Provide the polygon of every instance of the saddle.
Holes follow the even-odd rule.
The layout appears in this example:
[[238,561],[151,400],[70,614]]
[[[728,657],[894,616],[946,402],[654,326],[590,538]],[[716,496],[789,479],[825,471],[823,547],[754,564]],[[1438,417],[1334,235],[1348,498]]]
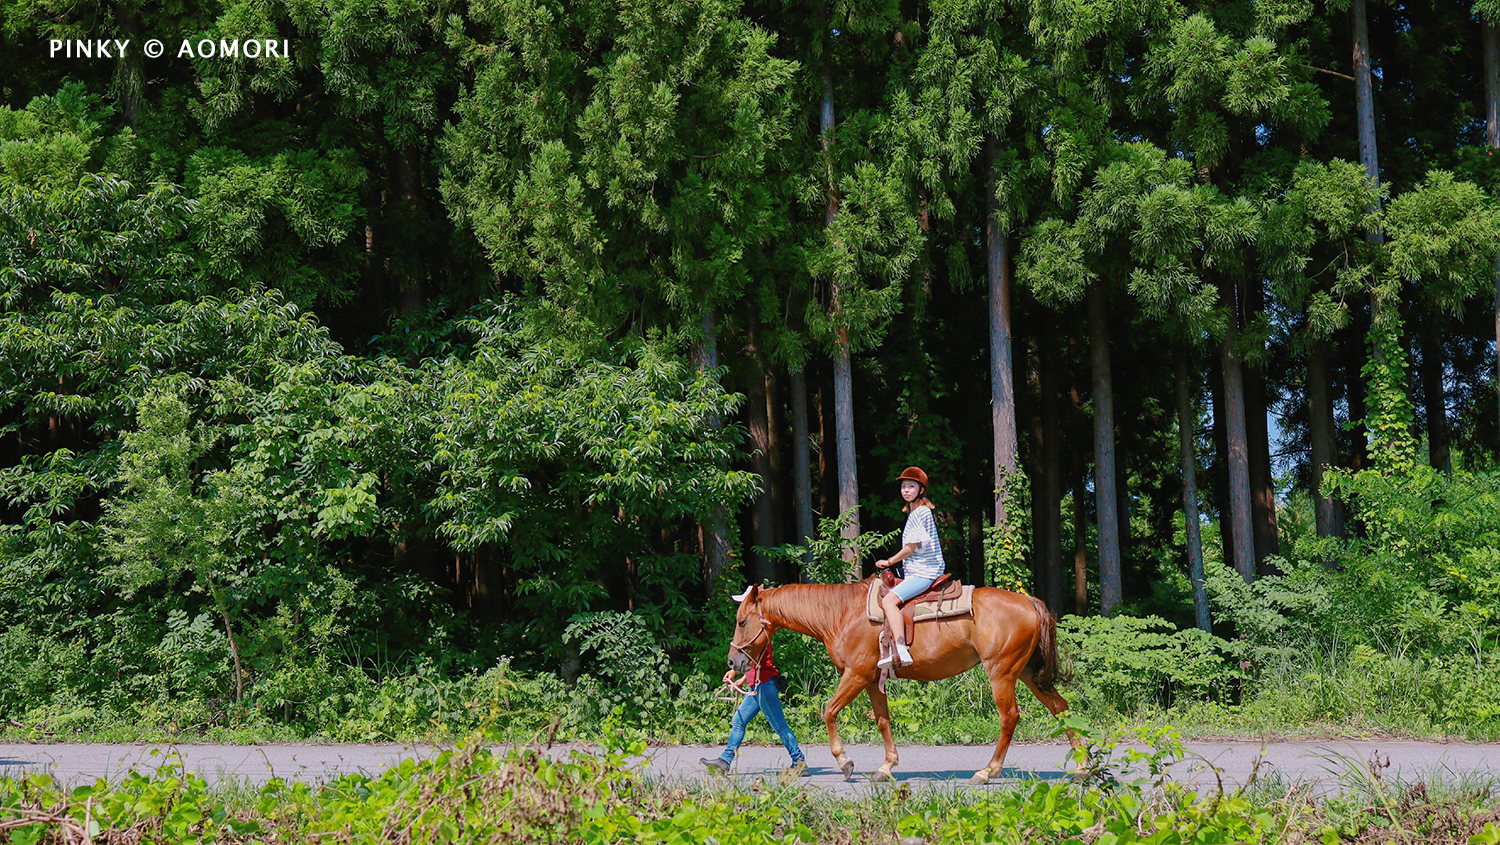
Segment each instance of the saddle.
[[[938,577],[928,589],[904,603],[901,608],[904,626],[904,640],[909,648],[913,643],[916,617],[918,605],[927,604],[937,604],[941,608],[930,616],[924,615],[924,618],[940,618],[951,615],[961,615],[971,612],[971,606],[961,608],[951,607],[954,612],[946,613],[942,612],[941,605],[947,602],[953,602],[965,597],[965,587],[958,578],[948,572]],[[892,572],[886,570],[881,572],[880,587],[876,596],[876,604],[901,581]]]

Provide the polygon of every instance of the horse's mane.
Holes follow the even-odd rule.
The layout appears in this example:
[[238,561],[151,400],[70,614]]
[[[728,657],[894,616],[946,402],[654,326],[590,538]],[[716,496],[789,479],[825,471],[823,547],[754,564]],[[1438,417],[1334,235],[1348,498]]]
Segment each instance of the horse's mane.
[[870,578],[855,582],[836,584],[792,584],[769,588],[760,592],[758,598],[762,614],[775,625],[823,639],[823,635],[842,628],[850,612],[863,609]]

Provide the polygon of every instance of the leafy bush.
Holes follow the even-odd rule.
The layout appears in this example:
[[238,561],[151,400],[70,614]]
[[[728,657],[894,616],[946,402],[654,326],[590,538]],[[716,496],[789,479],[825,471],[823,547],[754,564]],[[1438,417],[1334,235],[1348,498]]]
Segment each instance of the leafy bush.
[[1104,707],[1128,713],[1148,704],[1168,706],[1178,697],[1226,697],[1242,674],[1230,662],[1222,641],[1196,628],[1180,630],[1160,617],[1089,617],[1067,616],[1058,625],[1058,644],[1065,672],[1073,677],[1075,694],[1091,707]]
[[857,512],[851,507],[835,518],[821,518],[818,522],[817,536],[805,546],[793,544],[763,550],[772,556],[800,567],[812,583],[841,583],[849,579],[850,568],[846,555],[860,561],[882,547],[890,544],[899,533],[899,529],[884,534],[866,531],[853,538],[844,537],[842,532],[852,524]]

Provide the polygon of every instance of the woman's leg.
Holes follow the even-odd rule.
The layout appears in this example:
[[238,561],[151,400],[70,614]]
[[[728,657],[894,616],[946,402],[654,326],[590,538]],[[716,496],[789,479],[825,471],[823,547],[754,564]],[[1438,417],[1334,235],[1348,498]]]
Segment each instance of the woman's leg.
[[882,597],[880,602],[884,613],[890,638],[893,643],[902,638],[904,633],[900,612],[902,600],[893,590]]
[[719,758],[726,763],[732,763],[738,748],[743,741],[748,724],[761,709],[758,693],[759,687],[766,685],[761,683],[757,688],[757,694],[746,696],[744,700],[732,718],[730,735],[726,748]]
[[759,700],[759,706],[773,729],[777,733],[790,756],[792,765],[804,761],[804,756],[792,731],[785,718],[779,697],[779,690],[775,682],[763,682],[758,686],[756,696]]
[[900,606],[926,591],[934,583],[932,578],[907,577],[883,597],[881,602],[895,647],[890,661],[881,661],[878,666],[908,665],[913,661],[904,639],[904,624],[900,617]]

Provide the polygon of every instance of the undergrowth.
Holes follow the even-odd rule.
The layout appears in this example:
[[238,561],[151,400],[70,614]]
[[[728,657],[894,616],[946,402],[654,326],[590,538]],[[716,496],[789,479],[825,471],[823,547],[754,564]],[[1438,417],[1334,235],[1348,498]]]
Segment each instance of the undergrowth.
[[[1060,688],[1074,713],[1092,724],[1131,727],[1175,726],[1191,737],[1320,738],[1456,738],[1483,742],[1500,738],[1500,709],[1491,691],[1500,686],[1500,656],[1485,654],[1479,662],[1383,654],[1364,647],[1309,646],[1242,670],[1229,656],[1212,657],[1201,639],[1159,622],[1127,618],[1094,620],[1062,631],[1064,662],[1072,677]],[[596,742],[603,719],[616,711],[635,736],[653,743],[718,743],[724,740],[736,701],[721,700],[717,679],[704,674],[674,675],[664,668],[656,683],[623,688],[606,679],[586,673],[570,684],[553,674],[519,671],[504,662],[487,672],[450,679],[418,675],[369,680],[332,691],[300,720],[288,723],[254,708],[218,702],[154,702],[123,710],[75,699],[62,700],[0,723],[0,737],[14,741],[166,742],[187,740],[229,743],[426,741],[451,742],[482,728],[501,742],[527,742],[550,730],[558,741]],[[889,698],[896,738],[904,744],[983,744],[995,741],[1000,727],[988,680],[979,668],[941,682],[891,681]],[[826,740],[821,712],[837,681],[819,644],[785,631],[778,636],[777,655],[788,683],[783,699],[787,720],[804,746]],[[862,696],[842,712],[838,726],[847,742],[879,742],[868,703]],[[1019,696],[1023,715],[1015,738],[1030,742],[1048,738],[1051,717],[1022,687]],[[754,721],[747,736],[750,743],[779,743],[762,719]]]
[[21,845],[82,842],[133,843],[290,842],[328,839],[349,843],[745,843],[894,843],[914,836],[927,843],[1252,843],[1500,843],[1500,811],[1494,782],[1453,785],[1387,781],[1377,763],[1364,769],[1351,765],[1340,792],[1320,798],[1307,784],[1257,780],[1238,790],[1192,791],[1171,779],[1171,768],[1185,753],[1175,731],[1134,732],[1145,748],[1117,745],[1124,732],[1102,741],[1076,719],[1068,723],[1088,736],[1079,776],[1067,781],[1028,782],[997,790],[882,788],[843,798],[791,781],[763,780],[744,786],[721,782],[664,781],[646,776],[636,767],[645,744],[632,740],[610,719],[605,752],[559,752],[537,745],[495,753],[472,741],[425,760],[409,760],[377,776],[348,775],[319,787],[275,778],[260,788],[212,786],[170,758],[151,776],[133,773],[113,784],[102,781],[69,789],[43,774],[0,780],[0,840]]

